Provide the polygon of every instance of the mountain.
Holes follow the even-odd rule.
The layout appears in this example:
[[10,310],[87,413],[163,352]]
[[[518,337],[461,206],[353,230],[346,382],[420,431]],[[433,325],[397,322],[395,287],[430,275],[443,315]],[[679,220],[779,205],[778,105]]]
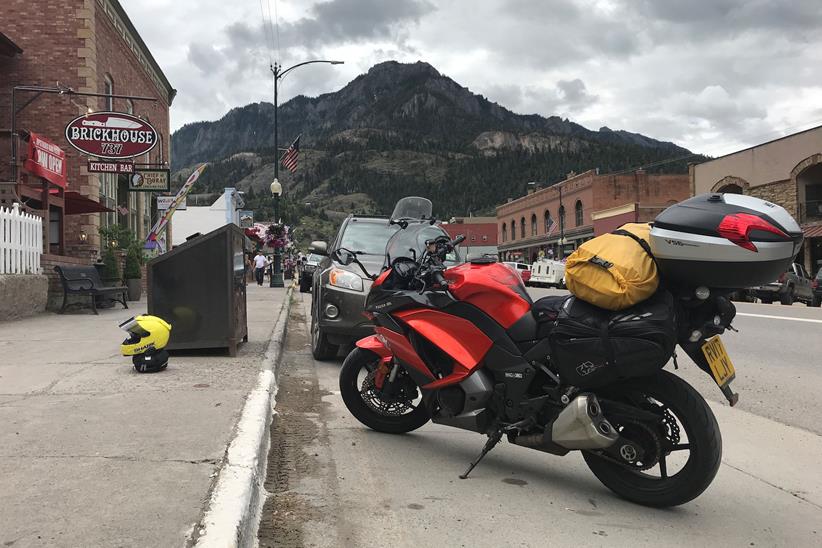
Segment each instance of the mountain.
[[[388,213],[397,198],[411,193],[431,197],[440,216],[488,213],[507,198],[524,194],[526,181],[558,181],[568,172],[596,168],[608,172],[690,155],[686,149],[638,134],[602,128],[596,132],[561,117],[517,114],[459,85],[427,63],[404,64],[392,61],[378,64],[336,92],[313,98],[298,96],[279,107],[280,146],[285,148],[296,135],[301,135],[301,165],[295,177],[281,169],[280,178],[286,190],[283,201],[285,219],[313,227],[306,236],[327,235],[335,220],[351,211]],[[271,214],[267,186],[273,178],[273,104],[260,102],[233,109],[218,121],[188,124],[172,134],[173,168],[182,177],[195,163],[212,162],[197,185],[205,191],[236,185],[247,192],[248,202],[262,214]],[[687,169],[684,161],[660,165],[655,171],[680,172]]]

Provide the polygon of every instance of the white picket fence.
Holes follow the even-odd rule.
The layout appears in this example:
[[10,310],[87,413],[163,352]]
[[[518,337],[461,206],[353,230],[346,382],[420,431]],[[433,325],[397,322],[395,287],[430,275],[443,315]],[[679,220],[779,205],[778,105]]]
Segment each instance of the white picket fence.
[[40,258],[43,251],[43,223],[40,217],[20,211],[19,204],[15,203],[11,209],[0,207],[0,274],[41,274]]

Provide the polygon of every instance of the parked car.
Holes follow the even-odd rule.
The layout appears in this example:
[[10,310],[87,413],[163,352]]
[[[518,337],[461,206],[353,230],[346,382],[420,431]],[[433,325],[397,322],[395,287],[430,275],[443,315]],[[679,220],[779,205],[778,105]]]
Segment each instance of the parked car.
[[[320,360],[335,358],[340,346],[346,346],[373,333],[373,324],[363,315],[365,299],[372,282],[356,264],[342,265],[329,258],[331,252],[342,247],[357,253],[357,257],[370,274],[379,274],[385,259],[385,248],[388,240],[398,229],[398,225],[390,225],[387,217],[351,215],[343,221],[330,246],[323,242],[312,242],[310,251],[323,256],[313,275],[311,317],[311,350],[315,359]],[[455,264],[461,261],[456,253],[446,264]],[[434,229],[447,236],[446,232],[435,224]]]
[[789,269],[779,277],[777,281],[753,288],[750,292],[764,303],[769,304],[777,300],[784,305],[790,305],[797,301],[803,302],[809,306],[814,306],[814,299],[813,282],[801,264],[797,263],[792,263]]
[[820,268],[815,277],[812,281],[813,299],[812,306],[816,307],[820,307],[822,303],[822,268]]
[[529,285],[529,282],[531,278],[531,274],[530,265],[525,263],[509,262],[503,262],[507,265],[516,270],[520,275],[525,285]]
[[314,272],[319,265],[323,257],[321,255],[311,252],[299,266],[299,289],[301,293],[309,292],[311,289]]

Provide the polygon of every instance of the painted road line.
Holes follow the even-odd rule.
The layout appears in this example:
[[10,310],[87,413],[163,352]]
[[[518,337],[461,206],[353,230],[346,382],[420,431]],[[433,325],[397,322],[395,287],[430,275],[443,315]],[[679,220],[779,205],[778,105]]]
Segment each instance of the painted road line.
[[804,318],[790,317],[771,315],[756,314],[737,312],[736,316],[756,317],[759,318],[772,319],[787,320],[803,322],[814,323],[818,323],[822,324],[822,320],[818,319],[810,319]]

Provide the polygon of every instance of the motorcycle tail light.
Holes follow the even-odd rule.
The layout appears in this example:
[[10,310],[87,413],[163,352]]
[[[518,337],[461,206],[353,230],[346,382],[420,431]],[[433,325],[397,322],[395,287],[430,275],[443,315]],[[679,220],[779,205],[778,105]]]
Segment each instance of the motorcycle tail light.
[[787,238],[789,237],[781,230],[775,227],[763,219],[757,216],[745,213],[738,213],[725,216],[719,225],[717,230],[720,235],[735,244],[739,246],[754,252],[759,252],[755,245],[749,238],[749,233],[754,230],[758,230],[775,234]]

